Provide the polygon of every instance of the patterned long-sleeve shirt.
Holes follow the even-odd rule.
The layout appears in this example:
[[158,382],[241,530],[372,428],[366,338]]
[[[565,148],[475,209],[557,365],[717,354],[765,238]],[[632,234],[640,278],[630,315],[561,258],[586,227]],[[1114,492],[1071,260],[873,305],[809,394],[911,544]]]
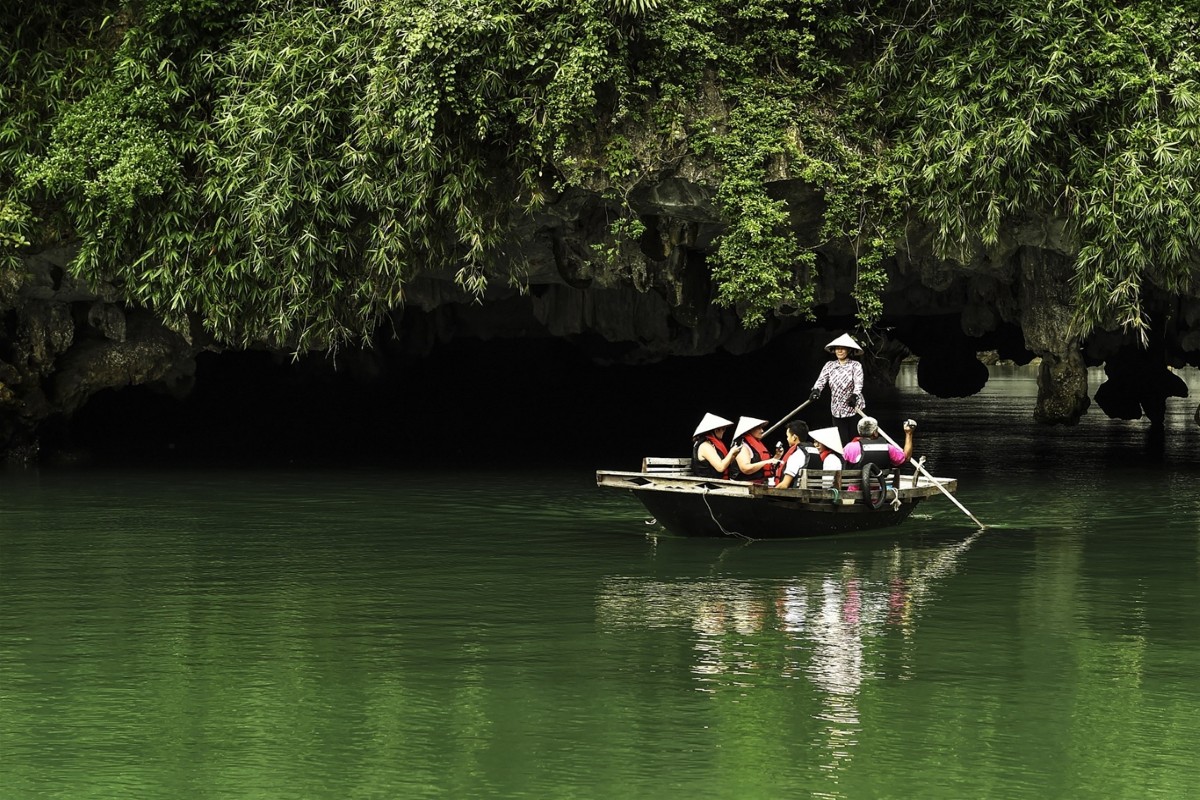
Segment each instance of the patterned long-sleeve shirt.
[[852,360],[843,362],[833,359],[824,365],[813,387],[814,390],[821,391],[828,383],[831,394],[831,415],[837,419],[855,415],[855,408],[849,405],[848,400],[850,393],[858,396],[858,408],[865,409],[866,405],[863,396],[863,369],[859,362]]

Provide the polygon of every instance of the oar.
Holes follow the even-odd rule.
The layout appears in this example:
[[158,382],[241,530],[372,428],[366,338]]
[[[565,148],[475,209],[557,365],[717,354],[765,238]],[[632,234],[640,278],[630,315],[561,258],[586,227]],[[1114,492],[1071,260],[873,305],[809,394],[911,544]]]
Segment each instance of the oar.
[[768,438],[769,434],[785,423],[789,421],[798,413],[813,401],[812,399],[807,400],[765,431],[762,438],[764,440]]
[[[931,481],[948,498],[982,529],[986,528],[962,503],[945,489],[943,485],[925,470],[922,464],[915,460],[910,459],[910,463],[912,463],[918,471]],[[878,428],[878,432],[892,445],[898,448],[900,447],[882,428]],[[862,418],[867,416],[863,410],[857,408],[857,412]]]

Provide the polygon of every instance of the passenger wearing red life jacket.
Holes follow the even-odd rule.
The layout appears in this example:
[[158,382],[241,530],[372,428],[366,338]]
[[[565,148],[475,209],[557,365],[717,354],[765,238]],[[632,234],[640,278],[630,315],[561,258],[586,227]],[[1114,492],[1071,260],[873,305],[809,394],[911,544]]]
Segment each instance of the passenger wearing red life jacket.
[[[804,421],[794,420],[788,425],[788,441],[793,445],[785,456],[782,469],[782,477],[776,485],[777,489],[794,487],[800,475],[804,470],[815,469],[830,471],[842,470],[843,465],[840,455],[841,446],[837,428],[832,427],[810,432]],[[823,476],[822,485],[827,487],[835,485],[834,476]],[[838,475],[837,488],[840,488],[840,477]]]
[[723,440],[725,432],[732,421],[707,412],[693,434],[692,459],[692,471],[694,475],[711,478],[728,479],[730,466],[736,456],[738,448],[728,449]]
[[766,424],[766,420],[742,416],[739,420],[734,435],[734,443],[744,445],[738,452],[730,471],[731,479],[759,483],[767,483],[775,477],[780,460],[772,457],[766,446],[761,440]]

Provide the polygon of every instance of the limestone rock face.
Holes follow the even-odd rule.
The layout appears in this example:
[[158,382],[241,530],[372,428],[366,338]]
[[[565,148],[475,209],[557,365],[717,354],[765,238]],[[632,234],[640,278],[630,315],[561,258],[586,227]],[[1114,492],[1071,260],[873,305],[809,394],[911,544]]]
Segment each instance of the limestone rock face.
[[1070,269],[1061,256],[1052,252],[1021,250],[1021,327],[1029,348],[1042,358],[1038,376],[1039,393],[1034,417],[1041,422],[1076,422],[1090,404],[1087,392],[1087,368],[1081,353],[1081,344],[1069,331],[1073,311],[1069,285]]
[[5,312],[7,338],[0,353],[0,449],[10,461],[27,462],[38,456],[38,427],[54,415],[70,415],[99,390],[157,383],[178,393],[185,391],[195,368],[195,355],[203,349],[166,328],[146,310],[127,311],[116,299],[116,291],[93,291],[66,273],[71,252],[62,248],[27,259],[27,272],[16,281]]
[[[608,225],[618,210],[596,192],[572,188],[536,214],[513,224],[505,251],[522,279],[517,286],[494,283],[482,305],[470,302],[448,272],[429,271],[405,285],[404,302],[385,331],[404,330],[398,346],[405,354],[427,354],[435,344],[457,339],[564,337],[583,344],[597,362],[651,363],[669,356],[750,353],[785,335],[805,337],[853,325],[854,259],[847,248],[813,240],[824,210],[820,191],[796,181],[780,180],[770,188],[774,196],[787,199],[798,239],[818,252],[817,321],[778,315],[754,331],[743,328],[736,310],[718,306],[706,261],[725,226],[699,171],[682,167],[677,172],[637,188],[628,200],[647,231],[638,241],[613,241]],[[1030,220],[1004,233],[999,244],[948,260],[935,254],[930,233],[913,226],[890,263],[883,328],[864,362],[874,389],[890,387],[904,357],[920,355],[919,382],[923,389],[939,396],[965,396],[980,390],[988,375],[974,354],[985,349],[1025,364],[1035,355],[1041,358],[1035,419],[1047,423],[1075,423],[1088,408],[1087,366],[1108,362],[1117,366],[1101,409],[1116,416],[1161,416],[1163,398],[1180,389],[1164,377],[1168,368],[1200,363],[1200,296],[1151,296],[1163,322],[1157,351],[1141,351],[1121,334],[1099,333],[1082,342],[1069,329],[1072,311],[1071,266],[1075,247],[1060,219]],[[36,455],[39,424],[55,415],[69,415],[100,390],[149,383],[180,396],[190,390],[198,352],[219,349],[201,338],[168,330],[146,310],[124,307],[113,287],[90,288],[69,276],[70,249],[58,248],[28,257],[24,273],[0,275],[0,306],[5,318],[5,340],[0,352],[0,450],[19,460]]]

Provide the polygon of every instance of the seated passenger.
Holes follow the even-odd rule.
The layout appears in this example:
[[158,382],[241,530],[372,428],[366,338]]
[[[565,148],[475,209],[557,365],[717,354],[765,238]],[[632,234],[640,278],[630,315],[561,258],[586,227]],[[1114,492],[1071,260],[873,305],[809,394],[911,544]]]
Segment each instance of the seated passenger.
[[761,438],[765,430],[766,420],[741,416],[734,433],[734,446],[742,445],[731,468],[730,475],[732,479],[772,485],[781,459],[773,458]]
[[860,419],[857,429],[860,435],[845,446],[843,455],[847,467],[863,466],[869,463],[874,464],[882,471],[887,472],[906,463],[912,455],[913,445],[913,434],[916,424],[912,419],[904,422],[905,444],[903,450],[885,441],[880,440],[878,421],[874,418],[866,415]]
[[[809,432],[807,424],[799,420],[795,420],[788,424],[787,435],[788,441],[791,446],[784,458],[783,476],[777,485],[778,488],[795,487],[802,471],[810,469],[816,469],[833,471],[842,469],[842,460],[839,454],[842,449],[837,427],[832,427]],[[833,476],[823,476],[822,485],[826,487],[834,485]]]
[[739,448],[727,448],[723,440],[725,432],[732,421],[707,412],[693,434],[692,459],[692,471],[694,475],[712,478],[729,479],[728,470]]

